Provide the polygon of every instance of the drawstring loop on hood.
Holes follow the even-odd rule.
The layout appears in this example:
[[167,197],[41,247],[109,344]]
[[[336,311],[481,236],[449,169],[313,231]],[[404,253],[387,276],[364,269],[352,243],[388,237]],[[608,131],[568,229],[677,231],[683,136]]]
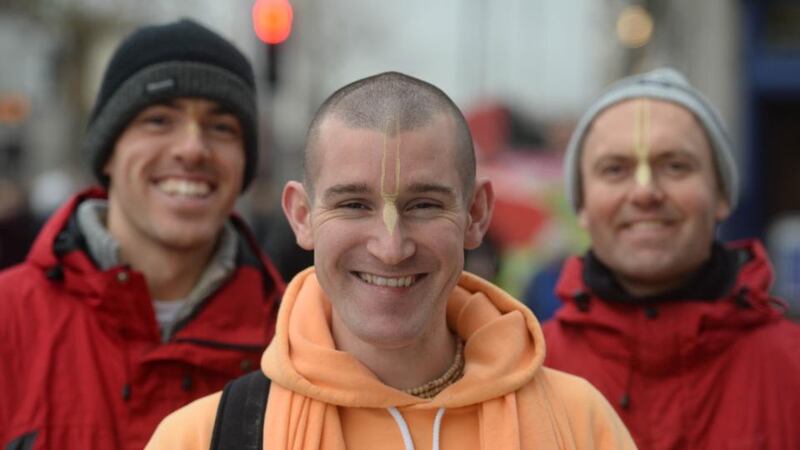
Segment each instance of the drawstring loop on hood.
[[578,309],[582,312],[588,312],[590,308],[589,303],[591,295],[584,291],[580,290],[573,293],[573,299]]
[[619,406],[622,410],[626,410],[630,407],[631,399],[631,395],[634,373],[634,362],[635,354],[632,354],[630,358],[628,359],[625,374],[624,390],[622,394],[619,399]]
[[743,286],[735,295],[735,301],[738,307],[744,309],[750,308],[752,306],[749,301],[748,296],[749,291],[747,287]]
[[[398,426],[400,430],[406,450],[415,450],[415,449],[408,426],[399,410],[395,407],[389,407],[387,409]],[[441,407],[437,411],[434,421],[433,427],[432,448],[434,450],[439,450],[440,432],[442,418],[445,412],[445,408]]]
[[775,311],[782,316],[788,309],[788,305],[786,301],[778,297],[768,296],[759,297],[752,294],[748,286],[742,286],[736,293],[734,297],[735,304],[742,309],[753,309],[761,311]]

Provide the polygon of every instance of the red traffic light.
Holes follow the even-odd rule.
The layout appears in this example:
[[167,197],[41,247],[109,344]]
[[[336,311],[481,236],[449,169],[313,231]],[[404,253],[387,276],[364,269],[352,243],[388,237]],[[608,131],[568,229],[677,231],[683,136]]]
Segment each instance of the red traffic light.
[[288,0],[257,0],[253,6],[252,14],[254,30],[259,39],[268,44],[278,44],[284,42],[289,36],[291,32],[293,13],[292,7]]

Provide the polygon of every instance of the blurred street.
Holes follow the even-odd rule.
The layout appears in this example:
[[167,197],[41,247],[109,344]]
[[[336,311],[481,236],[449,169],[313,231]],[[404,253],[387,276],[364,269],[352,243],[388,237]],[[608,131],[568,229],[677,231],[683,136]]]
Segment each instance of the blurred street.
[[287,278],[312,262],[309,253],[298,250],[280,211],[279,193],[284,181],[300,177],[302,149],[309,120],[320,102],[339,86],[370,74],[392,69],[431,81],[452,96],[467,117],[476,142],[480,175],[493,178],[499,200],[486,245],[468,256],[466,268],[493,280],[514,295],[548,305],[553,272],[565,256],[585,251],[589,240],[577,226],[563,193],[562,175],[563,153],[572,128],[582,111],[612,79],[662,66],[672,66],[682,71],[719,109],[731,130],[743,182],[741,205],[720,233],[726,239],[754,236],[766,240],[778,277],[774,291],[788,300],[793,314],[800,315],[800,190],[798,186],[800,128],[794,124],[800,109],[800,5],[786,1],[510,0],[372,2],[361,0],[289,0],[293,14],[285,41],[272,45],[259,40],[252,16],[254,0],[168,0],[149,2],[126,0],[1,0],[0,13],[0,263],[4,267],[22,259],[41,222],[72,193],[93,182],[79,144],[106,60],[120,38],[139,25],[191,17],[235,41],[255,64],[259,86],[261,158],[257,179],[237,207]]

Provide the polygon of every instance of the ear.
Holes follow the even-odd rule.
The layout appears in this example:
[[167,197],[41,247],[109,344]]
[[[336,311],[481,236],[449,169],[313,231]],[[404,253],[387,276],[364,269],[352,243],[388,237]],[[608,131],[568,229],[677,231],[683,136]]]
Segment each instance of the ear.
[[731,212],[730,204],[727,199],[724,195],[720,195],[717,200],[717,204],[715,210],[715,218],[718,224],[726,219],[727,219]]
[[491,221],[495,198],[491,182],[487,179],[479,179],[476,183],[475,191],[468,209],[468,223],[465,232],[464,248],[469,250],[477,248],[481,243]]
[[306,191],[302,183],[295,181],[289,181],[285,186],[282,195],[282,207],[285,215],[288,220],[295,235],[297,244],[302,248],[306,250],[313,250],[313,232],[311,220],[311,203],[308,198]]
[[113,153],[106,159],[106,161],[103,166],[102,170],[102,174],[106,176],[110,176],[111,172],[111,165],[113,164],[115,152],[111,152]]
[[578,224],[583,230],[588,231],[590,223],[586,209],[584,206],[581,206],[577,213],[577,218]]

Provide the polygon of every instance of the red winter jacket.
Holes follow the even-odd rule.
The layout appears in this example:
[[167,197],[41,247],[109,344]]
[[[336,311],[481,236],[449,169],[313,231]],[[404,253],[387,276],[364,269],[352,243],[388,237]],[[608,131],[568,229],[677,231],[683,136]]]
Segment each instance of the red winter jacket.
[[589,293],[583,282],[582,260],[574,257],[566,263],[556,291],[566,304],[544,328],[547,347],[546,365],[584,377],[596,386],[614,406],[632,434],[639,448],[644,450],[679,449],[749,449],[800,450],[800,326],[784,319],[772,306],[773,301],[767,291],[772,279],[772,272],[763,247],[755,241],[729,245],[749,258],[739,269],[738,278],[728,296],[714,301],[671,301],[641,306],[607,302]]
[[184,322],[165,345],[162,341],[146,283],[141,274],[123,266],[104,271],[97,269],[87,254],[73,213],[82,199],[103,197],[102,191],[94,189],[76,196],[50,218],[35,242],[25,262],[0,273],[0,449],[142,449],[160,420],[172,411],[200,397],[218,391],[229,380],[258,367],[261,354],[273,335],[276,312],[284,284],[270,262],[258,249],[241,219],[232,219],[241,238],[237,255],[238,268],[228,281]]

